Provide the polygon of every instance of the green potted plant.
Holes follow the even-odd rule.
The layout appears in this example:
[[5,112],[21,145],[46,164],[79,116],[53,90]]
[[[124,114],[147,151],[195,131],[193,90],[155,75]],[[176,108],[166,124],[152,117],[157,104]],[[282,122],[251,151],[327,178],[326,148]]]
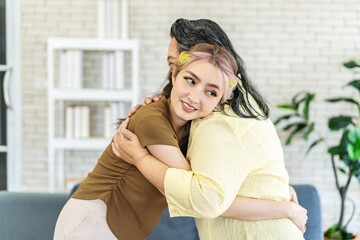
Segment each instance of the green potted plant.
[[[279,108],[288,110],[288,113],[279,117],[275,122],[275,126],[281,123],[287,123],[280,128],[290,132],[286,140],[285,145],[291,144],[293,137],[297,135],[301,135],[305,141],[309,140],[310,135],[314,135],[314,140],[309,146],[306,152],[307,155],[315,146],[321,143],[326,143],[331,161],[337,189],[339,193],[341,201],[339,221],[329,228],[325,233],[325,239],[360,239],[360,238],[347,231],[347,227],[355,212],[355,202],[351,201],[353,208],[350,218],[345,222],[344,218],[345,208],[345,202],[348,189],[351,181],[355,177],[360,183],[360,104],[359,100],[360,90],[360,79],[353,79],[344,86],[355,88],[358,94],[357,98],[349,97],[341,97],[326,99],[327,102],[332,103],[346,102],[353,105],[357,110],[351,112],[345,115],[333,116],[328,118],[328,127],[330,131],[342,131],[338,146],[329,146],[327,141],[315,127],[315,122],[311,121],[309,114],[310,106],[315,97],[315,93],[305,92],[297,93],[292,99],[290,103],[278,105]],[[343,64],[343,66],[354,71],[355,76],[360,73],[355,71],[360,68],[360,63],[352,60]],[[345,174],[347,180],[342,186],[339,182],[338,173]]]

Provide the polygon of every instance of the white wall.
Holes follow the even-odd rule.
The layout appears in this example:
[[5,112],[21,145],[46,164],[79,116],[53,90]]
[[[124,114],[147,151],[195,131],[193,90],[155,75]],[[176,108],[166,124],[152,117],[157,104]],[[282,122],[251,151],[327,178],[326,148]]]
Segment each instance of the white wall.
[[[151,94],[158,90],[165,77],[167,68],[166,59],[167,48],[169,41],[169,29],[174,20],[180,17],[193,19],[200,18],[209,18],[219,23],[228,34],[241,57],[245,60],[250,75],[271,105],[272,119],[284,113],[275,106],[288,100],[296,92],[303,90],[317,91],[316,108],[312,109],[313,118],[320,130],[332,144],[336,144],[336,134],[328,134],[326,126],[326,117],[341,111],[355,111],[343,105],[327,105],[321,100],[327,97],[341,95],[341,86],[353,77],[340,64],[349,59],[359,59],[360,47],[360,0],[315,0],[309,1],[283,0],[241,1],[225,0],[221,1],[209,0],[185,1],[163,0],[152,1],[146,0],[130,0],[130,37],[141,39],[141,77],[143,81],[143,96]],[[97,37],[96,0],[22,0],[22,83],[23,147],[22,151],[23,167],[23,186],[30,191],[47,190],[47,105],[46,40],[48,36]],[[324,146],[317,148],[305,158],[303,153],[308,145],[297,139],[293,146],[284,148],[286,163],[292,183],[311,183],[317,187],[321,196],[324,228],[328,227],[337,220],[340,200],[336,191],[329,157]],[[97,159],[88,159],[80,164],[73,163],[74,167],[68,169],[68,175],[76,175],[76,171],[87,172]],[[354,178],[348,195],[358,202],[360,208],[360,184]],[[350,230],[358,230],[360,225],[360,214],[358,210],[350,226]],[[286,135],[279,132],[281,138],[285,139]]]

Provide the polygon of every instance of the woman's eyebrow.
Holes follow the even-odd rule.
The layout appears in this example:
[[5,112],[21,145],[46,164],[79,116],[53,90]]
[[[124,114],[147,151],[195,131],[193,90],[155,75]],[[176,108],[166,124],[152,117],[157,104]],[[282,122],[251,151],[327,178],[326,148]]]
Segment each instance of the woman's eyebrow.
[[[190,71],[185,71],[189,74],[193,76],[191,77],[193,77],[200,82],[201,82],[201,80],[197,75]],[[207,83],[208,86],[213,87],[219,90],[219,91],[221,90],[219,86],[217,84]]]

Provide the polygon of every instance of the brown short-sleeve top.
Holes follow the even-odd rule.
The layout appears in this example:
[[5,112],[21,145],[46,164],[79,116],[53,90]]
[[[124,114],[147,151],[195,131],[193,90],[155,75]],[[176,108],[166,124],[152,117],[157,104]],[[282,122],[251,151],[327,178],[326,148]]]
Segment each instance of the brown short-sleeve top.
[[[73,194],[73,198],[86,200],[101,199],[107,204],[107,221],[111,230],[118,239],[127,240],[145,239],[153,230],[167,205],[164,196],[139,172],[137,168],[116,157],[113,152],[110,143],[99,159],[97,164],[93,170],[81,184],[78,190]],[[174,130],[170,122],[169,108],[167,99],[164,97],[159,101],[143,107],[137,111],[135,115],[131,117],[128,129],[135,133],[143,146],[158,144],[179,147],[178,140]]]

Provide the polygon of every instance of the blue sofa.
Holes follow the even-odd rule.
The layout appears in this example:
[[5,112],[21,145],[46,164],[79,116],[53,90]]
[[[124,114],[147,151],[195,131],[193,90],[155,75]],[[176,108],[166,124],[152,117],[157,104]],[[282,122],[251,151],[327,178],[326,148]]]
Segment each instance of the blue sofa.
[[[58,215],[69,197],[69,194],[39,193],[13,193],[4,191],[0,191],[0,240],[20,240],[24,239],[29,240],[48,240],[52,238],[55,225]],[[184,217],[176,218],[169,218],[169,212],[166,210],[153,232],[148,238],[148,240],[164,240],[168,239],[177,240],[194,240],[199,239],[193,218]],[[307,230],[304,236],[306,240],[323,240],[320,199],[317,191],[312,185],[293,185],[297,193],[300,204],[308,210],[308,217]]]
[[55,225],[58,216],[62,208],[70,196],[68,194],[42,193],[16,193],[0,191],[0,240],[48,240],[52,239]]

